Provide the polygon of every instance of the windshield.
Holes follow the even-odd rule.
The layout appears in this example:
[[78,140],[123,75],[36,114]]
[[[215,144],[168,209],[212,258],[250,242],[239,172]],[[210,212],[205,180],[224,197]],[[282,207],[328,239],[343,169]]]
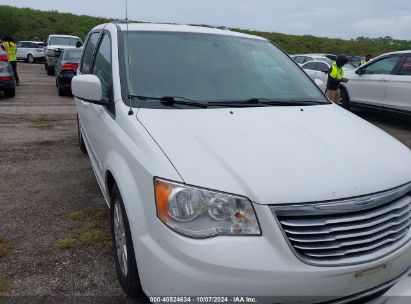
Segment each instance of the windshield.
[[66,60],[79,60],[81,56],[82,52],[82,49],[76,49],[74,50],[65,50],[64,52],[63,59]]
[[158,97],[169,96],[177,96],[192,100],[208,102],[218,102],[246,100],[252,98],[264,98],[272,100],[314,101],[327,102],[322,93],[291,59],[279,49],[268,41],[230,36],[192,33],[160,32],[129,32],[128,37],[124,34],[124,65],[129,76],[129,95]]
[[75,46],[79,39],[75,38],[65,37],[51,37],[49,41],[49,45],[60,45],[71,46]]

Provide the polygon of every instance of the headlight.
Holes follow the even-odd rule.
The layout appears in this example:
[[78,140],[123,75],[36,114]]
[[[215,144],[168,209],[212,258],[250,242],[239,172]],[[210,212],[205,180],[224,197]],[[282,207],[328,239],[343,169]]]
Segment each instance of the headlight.
[[198,238],[202,238],[220,235],[260,235],[261,231],[251,202],[246,198],[210,190],[208,190],[155,178],[155,191],[157,214],[160,220],[172,229],[184,235]]

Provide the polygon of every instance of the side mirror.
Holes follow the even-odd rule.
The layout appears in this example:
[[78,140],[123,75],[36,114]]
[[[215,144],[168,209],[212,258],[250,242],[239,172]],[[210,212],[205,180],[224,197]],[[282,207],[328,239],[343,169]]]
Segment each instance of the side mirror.
[[320,71],[326,74],[328,74],[329,70],[322,70]]
[[361,67],[359,69],[358,67],[356,71],[355,69],[355,73],[359,75],[363,75],[365,73],[365,69]]
[[96,104],[103,105],[107,105],[109,102],[102,100],[102,85],[100,79],[95,75],[89,74],[84,75],[78,75],[73,77],[71,85],[72,87],[72,92],[75,97],[83,100],[84,101]]

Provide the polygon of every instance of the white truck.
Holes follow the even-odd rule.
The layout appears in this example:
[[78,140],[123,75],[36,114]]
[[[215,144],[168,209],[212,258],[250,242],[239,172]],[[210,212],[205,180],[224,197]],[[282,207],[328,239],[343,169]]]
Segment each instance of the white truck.
[[49,35],[46,41],[45,52],[45,68],[48,75],[54,75],[54,68],[59,56],[60,52],[65,49],[70,48],[76,48],[79,44],[82,45],[82,41],[79,37],[75,36],[67,35]]

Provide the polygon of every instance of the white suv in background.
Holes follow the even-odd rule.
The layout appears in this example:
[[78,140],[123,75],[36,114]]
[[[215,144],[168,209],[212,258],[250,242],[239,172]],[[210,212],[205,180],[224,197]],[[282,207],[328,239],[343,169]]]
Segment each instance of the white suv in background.
[[26,62],[33,63],[36,61],[43,61],[44,59],[44,48],[45,44],[43,42],[37,41],[19,41],[17,44],[17,59],[21,60],[25,60]]
[[[144,292],[147,296],[222,296],[221,301],[229,300],[227,296],[264,296],[267,302],[315,302],[338,299],[357,300],[387,289],[408,272],[411,262],[410,224],[411,192],[411,151],[398,141],[374,126],[329,101],[321,91],[287,54],[263,38],[225,30],[177,25],[109,23],[95,27],[88,35],[77,75],[71,82],[77,108],[80,148],[87,152],[98,183],[109,207],[116,269],[119,282],[129,296]],[[191,297],[191,302],[203,302]]]
[[411,50],[388,53],[375,58],[365,65],[360,67],[353,72],[346,75],[350,80],[348,83],[344,84],[348,90],[351,105],[387,110],[411,115]]

